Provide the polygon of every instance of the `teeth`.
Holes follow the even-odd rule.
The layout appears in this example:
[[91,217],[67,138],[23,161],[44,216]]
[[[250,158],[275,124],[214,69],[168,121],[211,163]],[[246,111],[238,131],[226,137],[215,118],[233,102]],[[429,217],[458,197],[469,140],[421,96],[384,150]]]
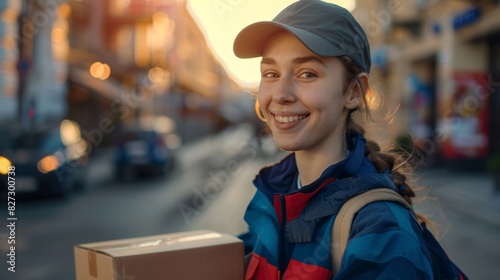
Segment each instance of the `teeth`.
[[282,123],[286,123],[295,122],[299,120],[303,119],[307,116],[303,115],[289,116],[281,116],[275,115],[276,122],[277,121]]

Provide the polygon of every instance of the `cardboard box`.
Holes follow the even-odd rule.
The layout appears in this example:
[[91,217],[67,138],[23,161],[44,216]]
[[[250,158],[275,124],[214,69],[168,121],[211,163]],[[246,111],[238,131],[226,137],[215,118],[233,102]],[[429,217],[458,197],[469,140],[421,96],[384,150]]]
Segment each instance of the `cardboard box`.
[[76,280],[161,280],[171,279],[194,280],[240,280],[244,278],[244,248],[241,240],[233,236],[212,231],[202,230],[151,236],[76,245],[74,249],[76,272]]

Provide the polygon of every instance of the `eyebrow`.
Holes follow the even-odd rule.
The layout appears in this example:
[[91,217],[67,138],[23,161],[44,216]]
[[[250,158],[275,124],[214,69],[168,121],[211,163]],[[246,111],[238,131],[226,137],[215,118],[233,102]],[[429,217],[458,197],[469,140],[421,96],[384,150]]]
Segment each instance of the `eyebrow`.
[[[315,62],[320,64],[326,67],[326,64],[321,60],[316,57],[311,55],[312,56],[306,56],[294,58],[292,61],[293,64],[303,64],[309,62]],[[276,64],[276,61],[274,59],[266,57],[263,57],[261,61],[261,64],[265,64],[274,65]]]

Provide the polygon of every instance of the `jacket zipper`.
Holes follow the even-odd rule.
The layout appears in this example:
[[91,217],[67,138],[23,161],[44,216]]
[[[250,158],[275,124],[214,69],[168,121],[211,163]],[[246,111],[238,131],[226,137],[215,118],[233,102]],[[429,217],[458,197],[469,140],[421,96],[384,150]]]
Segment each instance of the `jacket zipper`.
[[[276,221],[273,224],[275,227],[278,237],[278,244],[281,244],[282,243],[281,239],[281,235],[279,225],[279,221],[274,220]],[[280,252],[281,250],[280,245],[278,245],[278,258],[277,263],[278,275],[278,279],[281,279],[280,268]]]
[[282,279],[283,276],[285,271],[286,265],[286,258],[285,260],[286,254],[286,245],[284,240],[286,220],[287,220],[286,209],[286,204],[285,195],[281,195],[279,199],[280,204],[281,208],[281,215],[282,219],[279,231],[279,238],[278,236],[279,244],[278,265],[278,269],[280,274],[278,279]]

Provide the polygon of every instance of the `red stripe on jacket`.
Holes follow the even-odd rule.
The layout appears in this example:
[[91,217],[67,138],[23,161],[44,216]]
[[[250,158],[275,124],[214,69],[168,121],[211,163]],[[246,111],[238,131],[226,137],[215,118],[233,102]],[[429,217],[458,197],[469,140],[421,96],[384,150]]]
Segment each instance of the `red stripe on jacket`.
[[278,268],[268,263],[267,259],[255,253],[252,253],[252,256],[246,271],[245,280],[276,280],[280,279]]
[[[303,210],[307,205],[310,199],[320,190],[325,186],[335,180],[334,178],[327,178],[315,191],[307,193],[299,192],[287,195],[285,195],[286,213],[287,218],[287,222],[292,220],[298,217]],[[281,223],[283,218],[282,215],[282,211],[280,201],[280,197],[284,195],[278,194],[274,196],[274,207],[278,217],[278,218]]]
[[284,275],[283,280],[294,280],[305,279],[324,280],[328,280],[332,278],[332,272],[328,269],[324,267],[316,265],[303,263],[292,259],[289,263],[288,267]]
[[[308,264],[292,259],[289,264],[285,273],[283,276],[282,280],[295,280],[304,279],[325,280],[329,280],[332,276],[332,272],[327,268],[312,264]],[[257,254],[253,253],[246,272],[245,280],[280,280],[280,273],[276,266],[270,265],[265,258]]]

